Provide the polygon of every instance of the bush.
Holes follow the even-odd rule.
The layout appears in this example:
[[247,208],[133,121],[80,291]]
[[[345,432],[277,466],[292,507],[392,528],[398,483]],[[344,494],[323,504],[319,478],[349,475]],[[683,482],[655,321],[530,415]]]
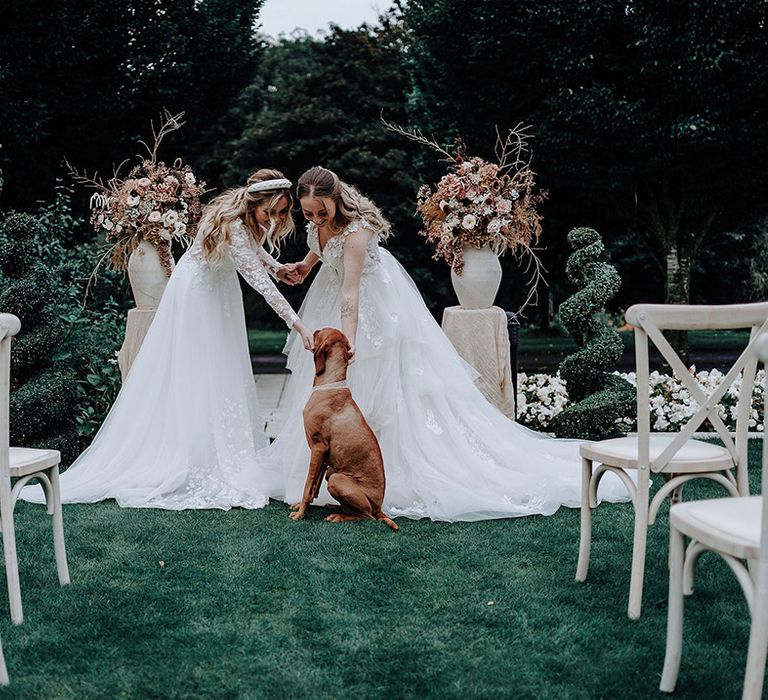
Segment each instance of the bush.
[[566,383],[569,398],[572,403],[552,420],[552,429],[557,437],[599,440],[624,434],[621,419],[633,416],[636,408],[635,389],[622,378],[611,375],[606,371],[617,363],[623,352],[623,343],[618,333],[600,321],[597,316],[619,289],[620,279],[615,267],[600,259],[604,253],[604,247],[599,234],[591,228],[575,228],[568,235],[568,240],[574,250],[567,263],[566,271],[569,279],[580,289],[560,305],[559,317],[580,348],[561,363],[560,374]]
[[60,187],[55,202],[38,210],[35,214],[10,213],[0,218],[0,310],[16,314],[22,320],[22,330],[14,341],[12,353],[11,440],[15,444],[61,449],[63,462],[68,463],[82,450],[101,424],[119,390],[120,378],[114,355],[122,342],[126,294],[120,290],[121,282],[116,274],[104,271],[84,308],[83,303],[85,288],[99,254],[98,243],[80,243],[87,225],[78,223],[70,214],[68,189]]

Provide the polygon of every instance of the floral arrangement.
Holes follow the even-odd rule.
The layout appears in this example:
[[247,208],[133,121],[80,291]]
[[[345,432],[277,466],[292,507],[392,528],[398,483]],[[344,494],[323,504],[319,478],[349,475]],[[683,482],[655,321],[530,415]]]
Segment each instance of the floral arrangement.
[[[553,417],[569,404],[566,385],[559,375],[519,373],[518,378],[517,407],[518,422],[538,431],[548,431]],[[657,432],[675,432],[696,413],[699,406],[682,383],[674,377],[654,371],[650,375],[650,395],[651,429]],[[763,415],[765,370],[758,370],[753,394],[749,420],[749,429],[759,432],[764,431]],[[729,388],[718,406],[718,413],[729,430],[735,430],[736,414],[741,382],[740,376]],[[690,370],[706,395],[711,395],[722,381],[725,375],[716,369],[697,372],[694,366]],[[635,372],[615,374],[636,386]],[[636,430],[636,422],[625,419],[625,427],[630,430]],[[713,429],[706,422],[701,428],[702,432]]]
[[150,156],[133,167],[126,178],[118,177],[119,167],[107,183],[81,175],[70,165],[70,173],[78,181],[99,191],[91,197],[91,223],[96,231],[105,233],[110,246],[106,254],[111,269],[126,270],[129,256],[143,240],[150,243],[157,249],[165,274],[170,277],[172,266],[171,243],[176,240],[188,246],[194,238],[196,228],[202,214],[201,195],[206,191],[204,182],[197,180],[191,168],[177,158],[171,166],[157,160],[157,151],[164,136],[182,127],[183,113],[171,115],[166,110],[158,132],[152,127],[154,141],[152,149],[143,142]]
[[455,153],[451,153],[416,131],[411,131],[384,121],[387,128],[408,138],[419,142],[439,152],[449,164],[449,172],[443,176],[434,188],[427,184],[421,186],[417,195],[417,211],[425,223],[420,233],[436,246],[435,259],[443,259],[460,275],[464,266],[463,246],[490,247],[498,256],[509,250],[530,252],[541,233],[541,217],[536,208],[548,197],[546,191],[536,189],[535,176],[526,157],[531,136],[520,123],[503,138],[498,131],[495,152],[497,162],[493,163],[476,156],[466,157],[462,143],[457,142]]

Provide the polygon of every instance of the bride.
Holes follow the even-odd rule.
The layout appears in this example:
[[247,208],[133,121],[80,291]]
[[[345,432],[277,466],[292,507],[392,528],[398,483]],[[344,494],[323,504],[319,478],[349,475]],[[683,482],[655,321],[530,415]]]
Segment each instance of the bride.
[[[297,195],[306,220],[309,252],[303,261],[285,267],[304,278],[319,260],[323,263],[303,302],[300,315],[311,328],[340,326],[352,345],[353,362],[347,375],[351,392],[380,441],[387,478],[384,511],[393,516],[449,521],[463,521],[554,513],[560,505],[579,506],[580,498],[579,442],[548,439],[509,420],[486,400],[472,382],[476,374],[463,362],[426,307],[413,281],[391,254],[379,245],[390,234],[390,226],[376,206],[329,170],[316,166],[300,176]],[[304,436],[302,409],[311,390],[314,366],[311,356],[291,337],[286,347],[291,378],[285,390],[286,420],[275,441],[256,456],[272,497],[291,503],[300,501],[310,455]],[[601,497],[627,498],[623,485],[614,477],[603,481]],[[324,485],[317,503],[333,502]]]
[[[176,509],[199,508],[263,507],[269,500],[256,471],[256,452],[266,445],[249,356],[242,298],[236,270],[260,293],[300,341],[297,347],[312,349],[312,335],[274,285],[268,273],[290,283],[293,275],[280,266],[263,248],[277,249],[282,238],[292,230],[290,182],[277,170],[261,169],[250,177],[246,186],[225,192],[207,205],[194,242],[175,267],[148,333],[115,402],[92,444],[60,478],[63,502],[90,502],[113,498],[122,506]],[[23,490],[24,499],[43,502],[42,488],[34,485]]]

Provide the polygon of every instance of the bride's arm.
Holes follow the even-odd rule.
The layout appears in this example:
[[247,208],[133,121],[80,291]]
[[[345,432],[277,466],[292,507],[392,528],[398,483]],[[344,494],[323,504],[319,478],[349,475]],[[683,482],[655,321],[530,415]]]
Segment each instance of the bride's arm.
[[283,265],[276,260],[271,254],[267,252],[263,245],[259,245],[257,249],[257,253],[267,271],[273,278],[278,279],[278,274]]
[[358,323],[360,282],[365,260],[367,246],[373,234],[369,229],[360,228],[348,235],[343,243],[343,255],[344,277],[341,292],[341,330],[346,336],[352,346],[352,354],[354,354],[355,340]]
[[273,310],[282,318],[289,328],[293,328],[301,335],[305,348],[312,349],[313,344],[312,335],[291,306],[277,289],[270,278],[260,257],[253,249],[249,243],[249,235],[243,226],[234,225],[232,229],[230,245],[230,251],[237,270],[251,287],[261,294]]

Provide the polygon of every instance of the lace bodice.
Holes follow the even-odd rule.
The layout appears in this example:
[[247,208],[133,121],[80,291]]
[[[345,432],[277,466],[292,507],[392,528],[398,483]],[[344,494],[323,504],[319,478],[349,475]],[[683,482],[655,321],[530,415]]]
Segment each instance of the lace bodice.
[[[319,236],[317,228],[312,222],[307,225],[307,242],[310,250],[320,257],[323,263],[334,269],[343,278],[343,251],[344,243],[349,234],[353,233],[362,228],[371,228],[366,220],[358,220],[350,223],[341,233],[328,239],[323,250],[320,249]],[[380,264],[379,236],[375,235],[368,242],[363,270],[363,276],[371,272]]]

